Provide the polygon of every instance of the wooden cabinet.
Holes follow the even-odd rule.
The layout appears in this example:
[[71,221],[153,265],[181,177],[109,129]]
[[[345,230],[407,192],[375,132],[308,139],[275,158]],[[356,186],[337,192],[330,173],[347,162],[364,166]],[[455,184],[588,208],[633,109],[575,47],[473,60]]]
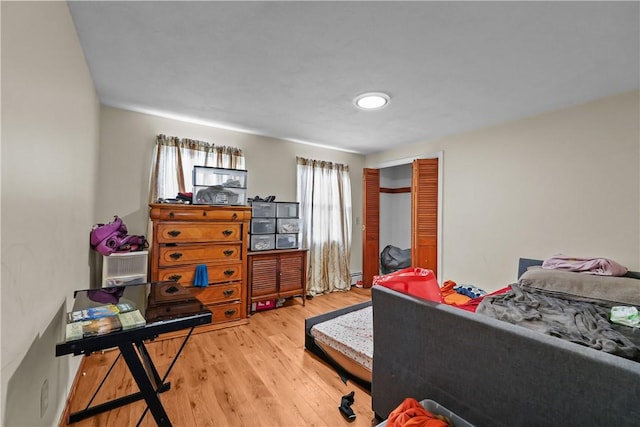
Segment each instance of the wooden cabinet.
[[306,301],[306,283],[307,249],[292,249],[290,250],[280,250],[253,252],[248,253],[248,278],[251,295],[250,299],[251,303],[268,300],[296,296],[301,296],[304,306]]
[[[150,273],[151,281],[176,281],[185,287],[213,312],[213,324],[199,327],[197,333],[248,322],[247,260],[248,228],[251,215],[249,207],[196,205],[151,204],[150,217],[153,223],[153,229],[150,259]],[[206,266],[208,282],[207,287],[194,287],[193,283],[198,265]],[[170,296],[168,291],[166,297]]]

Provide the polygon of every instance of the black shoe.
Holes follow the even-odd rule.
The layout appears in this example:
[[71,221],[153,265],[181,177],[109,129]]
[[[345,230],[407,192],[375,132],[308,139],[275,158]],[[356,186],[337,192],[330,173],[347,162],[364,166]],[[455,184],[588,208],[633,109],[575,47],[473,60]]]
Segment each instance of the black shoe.
[[351,408],[351,406],[354,402],[354,396],[355,392],[353,391],[348,394],[343,396],[342,395],[341,404],[338,408],[345,419],[350,422],[354,421],[357,417]]
[[342,405],[338,408],[345,419],[350,422],[354,421],[356,418],[356,416],[350,406],[348,406]]
[[343,396],[342,397],[342,404],[344,405],[351,406],[354,402],[355,398],[354,400],[355,391],[353,391],[348,394]]

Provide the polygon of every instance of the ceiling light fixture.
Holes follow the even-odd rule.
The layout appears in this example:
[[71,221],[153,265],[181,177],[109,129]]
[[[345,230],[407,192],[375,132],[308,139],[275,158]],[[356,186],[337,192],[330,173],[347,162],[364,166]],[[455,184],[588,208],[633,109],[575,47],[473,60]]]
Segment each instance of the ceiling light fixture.
[[373,110],[382,108],[386,106],[390,101],[390,97],[388,94],[380,92],[369,92],[358,95],[353,102],[355,106],[361,109],[366,110]]

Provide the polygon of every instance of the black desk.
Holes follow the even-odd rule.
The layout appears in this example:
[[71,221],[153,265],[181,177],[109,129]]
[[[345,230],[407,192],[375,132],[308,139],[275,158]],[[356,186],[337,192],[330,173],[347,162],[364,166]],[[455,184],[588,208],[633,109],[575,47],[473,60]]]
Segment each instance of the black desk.
[[[186,289],[174,282],[155,282],[111,288],[79,290],[75,292],[74,311],[111,303],[130,302],[145,316],[146,325],[137,328],[112,332],[107,334],[82,338],[78,340],[61,342],[56,345],[56,356],[71,354],[88,356],[93,352],[116,347],[120,349],[120,355],[116,358],[85,409],[69,415],[69,424],[141,399],[146,400],[147,406],[138,423],[139,425],[149,409],[159,427],[172,425],[157,395],[170,389],[170,383],[165,381],[196,326],[211,323],[212,313]],[[108,402],[90,406],[120,356],[124,359],[140,391]],[[152,340],[161,334],[186,329],[190,329],[164,376],[161,378],[144,344],[144,340]]]

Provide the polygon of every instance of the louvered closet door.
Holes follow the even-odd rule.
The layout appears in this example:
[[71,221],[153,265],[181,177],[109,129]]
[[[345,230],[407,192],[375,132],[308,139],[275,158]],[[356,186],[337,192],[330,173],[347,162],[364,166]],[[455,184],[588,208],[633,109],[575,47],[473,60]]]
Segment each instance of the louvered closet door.
[[412,266],[431,269],[437,277],[438,205],[438,158],[434,159],[419,159],[413,161],[412,172]]
[[369,288],[372,284],[373,276],[379,274],[379,232],[380,222],[379,218],[380,204],[380,174],[378,169],[363,169],[363,270],[363,285]]

